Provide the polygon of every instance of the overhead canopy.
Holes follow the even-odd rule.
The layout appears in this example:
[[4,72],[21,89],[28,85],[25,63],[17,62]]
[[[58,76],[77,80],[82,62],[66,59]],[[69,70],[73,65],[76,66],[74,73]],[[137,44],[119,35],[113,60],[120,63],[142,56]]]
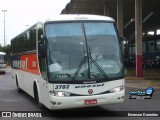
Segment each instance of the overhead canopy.
[[[62,11],[61,14],[91,14],[106,15],[112,17],[117,21],[117,0],[71,0]],[[146,33],[151,30],[154,31],[155,31],[160,28],[160,8],[159,10],[160,1],[156,0],[142,0],[142,11],[143,29],[143,33]],[[135,0],[123,0],[123,26],[124,36],[128,39],[133,39],[135,35],[135,24],[134,20],[135,16]]]

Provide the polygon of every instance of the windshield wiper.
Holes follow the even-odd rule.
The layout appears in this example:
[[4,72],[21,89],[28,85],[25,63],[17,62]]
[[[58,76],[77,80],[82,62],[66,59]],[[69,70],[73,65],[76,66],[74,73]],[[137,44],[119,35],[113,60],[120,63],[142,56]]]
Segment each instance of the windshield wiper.
[[93,62],[100,72],[105,78],[107,80],[109,80],[109,78],[105,72],[103,70],[92,57],[90,57],[91,61],[92,62]]
[[85,42],[86,48],[87,57],[85,53],[84,46],[83,48],[84,56],[82,60],[75,73],[72,79],[72,81],[73,79],[74,81],[77,76],[79,72],[86,60],[87,58],[88,68],[88,79],[91,79],[91,67],[93,66],[90,66],[90,59],[92,63],[93,62],[100,72],[105,78],[105,80],[109,80],[109,78],[103,70],[91,56],[90,46],[88,46],[86,34],[83,22],[82,24],[82,28],[84,33]]
[[[76,80],[75,79],[77,76],[80,70],[85,62],[86,58],[87,59],[88,65],[88,78],[90,79],[91,78],[90,73],[90,69],[89,56],[88,58],[89,55],[87,41],[86,33],[85,30],[83,22],[82,24],[82,28],[84,36],[85,43],[86,47],[86,53],[85,55],[85,51],[83,46],[84,57],[77,69],[72,79],[72,80]],[[86,55],[87,53],[87,57]]]
[[75,79],[77,76],[80,70],[85,62],[87,57],[85,55],[81,62],[76,71],[74,74],[73,78],[72,79],[72,80],[76,80]]
[[[93,62],[97,68],[104,77],[106,81],[110,79],[109,78],[103,70],[98,64],[91,56],[90,46],[89,48],[89,57],[85,56],[85,50],[84,52],[84,56],[76,71],[72,79],[72,80],[76,80],[75,79],[77,76],[80,70],[85,62],[88,57],[90,61],[91,60],[92,64]],[[90,75],[89,78],[90,80],[91,78],[91,74],[88,75]],[[92,67],[90,66],[92,65],[88,66],[88,67]],[[90,68],[88,69],[90,70]],[[83,49],[84,51],[84,48]],[[89,71],[89,72],[90,72],[91,71]]]
[[83,46],[83,48],[84,56],[76,71],[74,74],[73,78],[72,79],[72,80],[76,80],[75,79],[77,76],[80,70],[85,62],[87,58],[87,56],[85,56],[85,51]]
[[109,80],[109,78],[102,68],[100,67],[96,61],[92,58],[91,53],[90,46],[89,48],[89,58],[91,61],[92,62],[93,62],[100,72],[105,78],[105,80]]

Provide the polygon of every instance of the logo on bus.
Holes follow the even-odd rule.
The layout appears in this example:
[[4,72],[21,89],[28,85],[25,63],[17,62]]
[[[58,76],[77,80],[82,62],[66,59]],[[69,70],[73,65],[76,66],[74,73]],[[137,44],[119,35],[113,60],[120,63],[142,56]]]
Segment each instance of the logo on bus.
[[94,93],[93,92],[93,89],[89,89],[88,92],[90,94]]
[[15,68],[26,69],[27,71],[28,63],[27,65],[28,61],[28,58],[24,59],[26,60],[13,60],[13,67]]
[[98,87],[102,87],[106,84],[102,83],[98,83],[100,84],[90,84],[80,85],[76,85],[75,88],[87,88]]

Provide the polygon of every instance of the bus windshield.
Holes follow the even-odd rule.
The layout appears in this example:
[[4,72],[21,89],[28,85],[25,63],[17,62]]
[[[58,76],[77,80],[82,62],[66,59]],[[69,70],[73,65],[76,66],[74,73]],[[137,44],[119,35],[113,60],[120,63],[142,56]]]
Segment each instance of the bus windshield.
[[[6,68],[5,57],[6,53],[2,52],[0,52],[0,68]],[[1,69],[0,72],[2,71]]]
[[100,80],[104,79],[108,80],[123,76],[123,70],[122,57],[120,47],[120,43],[118,39],[117,34],[114,23],[110,22],[89,21],[87,22],[79,22],[51,23],[46,24],[45,28],[45,32],[47,40],[47,56],[49,81],[59,81],[64,80],[68,81],[75,80]]
[[4,64],[5,63],[4,59],[4,55],[0,55],[0,64]]

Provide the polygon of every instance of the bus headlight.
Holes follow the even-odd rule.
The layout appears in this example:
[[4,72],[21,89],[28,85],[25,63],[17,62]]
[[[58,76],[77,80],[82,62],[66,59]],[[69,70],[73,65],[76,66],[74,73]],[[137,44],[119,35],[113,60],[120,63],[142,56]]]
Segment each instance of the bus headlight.
[[120,86],[109,90],[110,93],[120,92],[120,91],[124,90],[124,86]]
[[66,96],[70,96],[70,93],[69,92],[57,91],[50,91],[49,93],[54,96],[62,97]]

